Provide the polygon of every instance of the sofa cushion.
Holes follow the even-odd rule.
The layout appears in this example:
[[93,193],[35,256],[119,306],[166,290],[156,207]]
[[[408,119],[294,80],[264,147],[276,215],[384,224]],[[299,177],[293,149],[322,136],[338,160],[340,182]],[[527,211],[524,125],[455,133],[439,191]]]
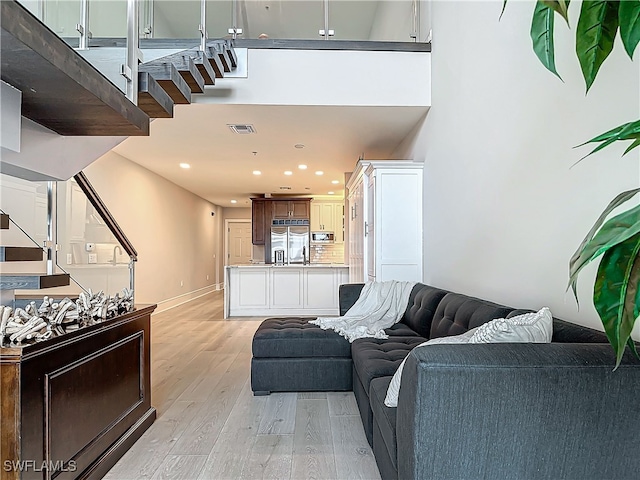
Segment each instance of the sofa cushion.
[[429,338],[435,338],[461,334],[471,329],[497,318],[504,318],[515,309],[487,301],[457,293],[447,293],[439,303],[431,325],[430,334]]
[[354,364],[354,368],[361,382],[365,392],[369,392],[370,383],[373,378],[384,376],[392,376],[401,362],[416,345],[422,343],[427,339],[417,336],[415,337],[392,337],[388,339],[378,339],[370,338],[358,339],[351,344],[352,359]]
[[369,393],[371,407],[373,412],[373,418],[379,429],[386,448],[393,465],[397,471],[397,467],[396,417],[397,408],[390,408],[384,405],[384,401],[391,378],[387,376],[373,379],[371,382]]
[[324,330],[307,322],[313,318],[293,318],[270,318],[265,320],[256,331],[253,338],[252,349],[253,357],[284,358],[327,357],[351,357],[351,345],[347,340],[332,330]]
[[385,333],[391,337],[422,337],[417,332],[407,325],[403,323],[398,323],[387,329],[385,329]]
[[423,337],[428,337],[430,330],[432,321],[438,305],[448,292],[444,290],[419,283],[414,286],[410,295],[407,308],[401,323],[406,325]]

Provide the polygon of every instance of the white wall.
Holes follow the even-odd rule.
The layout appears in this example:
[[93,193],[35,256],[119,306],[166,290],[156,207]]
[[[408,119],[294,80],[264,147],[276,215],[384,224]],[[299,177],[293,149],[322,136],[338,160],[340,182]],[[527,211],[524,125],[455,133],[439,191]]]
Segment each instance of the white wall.
[[[529,31],[534,2],[509,2],[502,20],[498,21],[503,1],[483,2],[436,1],[432,6],[433,50],[432,57],[432,106],[425,120],[394,154],[396,158],[425,159],[425,283],[518,307],[537,308],[548,305],[556,316],[602,329],[591,300],[595,267],[585,270],[579,279],[580,312],[571,294],[566,292],[570,257],[605,206],[618,192],[638,186],[640,175],[638,150],[620,159],[624,146],[615,146],[572,167],[590,148],[572,148],[595,135],[639,117],[640,61],[630,62],[620,45],[604,65],[587,98],[573,48],[573,35],[559,19],[556,24],[556,62],[564,83],[545,70],[532,52]],[[576,4],[571,8],[577,16]]]
[[87,176],[138,252],[138,261],[136,267],[136,303],[161,303],[161,307],[171,306],[214,288],[216,283],[222,282],[222,275],[218,263],[223,254],[222,233],[222,208],[212,204],[142,167],[113,152],[109,152],[85,170]]
[[191,103],[208,103],[294,105],[336,105],[353,106],[360,105],[391,106],[430,106],[430,54],[418,52],[381,52],[308,50],[250,49],[248,53],[248,78],[224,78],[216,80],[216,87],[206,90],[203,95],[194,95]]

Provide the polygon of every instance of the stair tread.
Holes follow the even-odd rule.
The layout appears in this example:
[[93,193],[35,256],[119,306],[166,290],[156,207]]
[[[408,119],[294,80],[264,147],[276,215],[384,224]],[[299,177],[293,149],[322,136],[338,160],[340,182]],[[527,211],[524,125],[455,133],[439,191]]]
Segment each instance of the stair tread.
[[10,225],[9,216],[8,214],[0,214],[0,229],[9,229]]
[[167,92],[162,88],[149,72],[139,72],[139,79],[138,106],[148,114],[152,118],[173,118],[174,102]]
[[164,62],[154,62],[156,61],[142,64],[138,67],[140,72],[148,72],[155,81],[163,88],[176,104],[189,104],[191,101],[191,89],[172,63]]
[[206,85],[214,85],[215,83],[216,74],[206,54],[199,50],[190,50],[189,52],[192,57],[195,64],[203,78]]
[[188,51],[186,51],[159,58],[157,62],[168,62],[172,63],[189,86],[192,93],[204,93],[204,79],[196,66],[194,61],[189,54]]
[[42,261],[44,252],[41,247],[27,247],[5,246],[0,246],[0,262],[36,261]]
[[27,274],[5,275],[0,275],[0,290],[42,289],[51,288],[61,286],[65,286],[70,284],[70,278],[69,274],[57,274],[49,275],[42,273],[36,273],[34,274]]
[[212,46],[207,46],[205,53],[214,71],[217,78],[224,78],[224,67],[220,59],[218,54],[217,49]]

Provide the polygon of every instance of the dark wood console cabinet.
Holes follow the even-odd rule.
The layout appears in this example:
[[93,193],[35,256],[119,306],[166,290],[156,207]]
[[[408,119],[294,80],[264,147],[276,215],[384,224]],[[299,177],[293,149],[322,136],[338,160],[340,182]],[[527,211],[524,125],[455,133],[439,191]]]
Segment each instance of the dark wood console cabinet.
[[156,305],[142,307],[113,319],[42,342],[20,347],[0,347],[1,432],[1,455],[0,476],[1,480],[100,479],[105,474],[155,420],[156,413],[150,402],[150,317]]

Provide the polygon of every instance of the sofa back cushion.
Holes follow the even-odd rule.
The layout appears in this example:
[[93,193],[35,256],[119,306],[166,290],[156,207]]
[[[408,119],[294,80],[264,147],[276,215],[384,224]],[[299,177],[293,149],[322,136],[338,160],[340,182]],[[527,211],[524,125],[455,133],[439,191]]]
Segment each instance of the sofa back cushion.
[[419,283],[417,283],[413,288],[409,298],[407,309],[401,321],[415,331],[422,337],[428,338],[433,318],[439,303],[444,298],[448,291],[440,289]]
[[514,309],[487,301],[457,293],[447,293],[439,303],[432,322],[428,339],[461,334],[471,329],[497,318],[505,318]]

